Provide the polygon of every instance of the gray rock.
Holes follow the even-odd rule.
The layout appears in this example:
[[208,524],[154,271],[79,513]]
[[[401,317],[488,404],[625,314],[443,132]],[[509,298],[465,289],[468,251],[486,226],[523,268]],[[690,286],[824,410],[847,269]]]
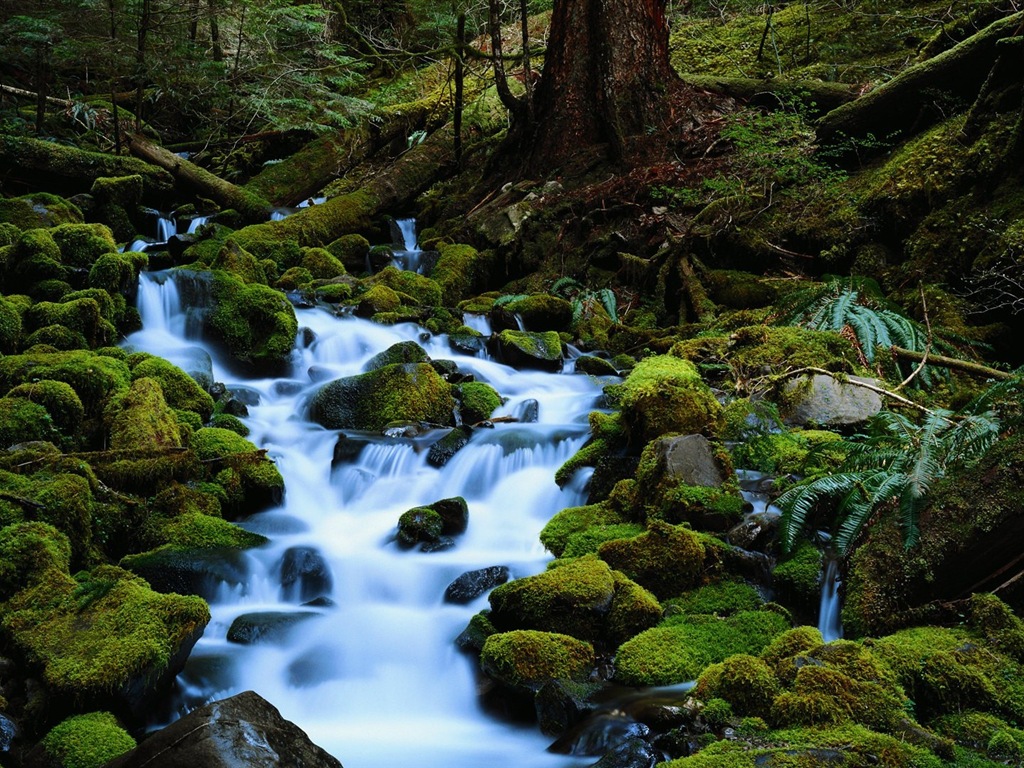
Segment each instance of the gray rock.
[[465,425],[453,429],[446,435],[432,445],[427,453],[427,462],[432,466],[439,468],[443,466],[460,450],[468,444],[473,430]]
[[[804,426],[841,427],[862,424],[881,410],[883,401],[878,393],[864,387],[840,381],[824,374],[815,374],[787,382],[783,390],[785,403],[784,422],[791,426]],[[860,382],[876,386],[880,384],[877,380],[850,376],[850,382]]]
[[284,599],[302,603],[331,594],[333,583],[330,567],[319,552],[313,547],[296,546],[286,550],[278,566]]
[[510,570],[505,566],[492,566],[486,568],[470,571],[462,574],[447,587],[444,594],[444,601],[449,603],[466,604],[498,585],[506,583],[510,576]]
[[658,459],[663,467],[666,475],[679,482],[694,486],[719,487],[725,482],[725,476],[715,455],[712,444],[703,435],[694,434],[660,438],[655,443]]
[[276,643],[282,641],[296,625],[322,615],[313,611],[298,611],[294,612],[278,611],[264,611],[239,615],[232,623],[227,634],[227,641],[246,645],[268,643]]
[[256,693],[249,691],[199,708],[146,739],[135,749],[107,764],[106,768],[237,768],[343,768],[338,760],[313,743],[301,729],[281,716],[279,711]]

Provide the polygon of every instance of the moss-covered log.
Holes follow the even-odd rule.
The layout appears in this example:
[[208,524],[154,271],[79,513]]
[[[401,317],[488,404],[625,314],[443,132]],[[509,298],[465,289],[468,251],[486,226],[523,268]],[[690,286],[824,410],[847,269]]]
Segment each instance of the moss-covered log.
[[148,197],[170,191],[173,186],[173,179],[165,170],[138,159],[81,150],[73,147],[25,137],[0,135],[0,172],[6,181],[20,181],[36,189],[42,188],[64,195],[89,192],[97,177],[124,177],[137,175],[142,177],[144,194]]
[[920,119],[923,109],[935,99],[936,91],[972,102],[992,67],[998,54],[997,46],[1000,40],[1021,35],[1024,22],[1024,12],[1018,12],[993,23],[947,51],[909,68],[893,79],[855,101],[832,110],[822,119],[817,128],[818,140],[827,142],[841,136],[861,137],[871,133],[880,138],[910,128]]
[[856,89],[848,84],[806,80],[766,79],[732,76],[695,74],[684,74],[682,78],[684,82],[696,88],[724,95],[770,109],[785,107],[796,101],[809,108],[816,114],[824,114],[856,99]]
[[258,195],[244,189],[222,179],[185,159],[134,134],[126,135],[129,149],[136,156],[167,171],[178,181],[198,191],[224,207],[236,210],[246,219],[252,221],[262,221],[268,218],[272,209],[270,203]]

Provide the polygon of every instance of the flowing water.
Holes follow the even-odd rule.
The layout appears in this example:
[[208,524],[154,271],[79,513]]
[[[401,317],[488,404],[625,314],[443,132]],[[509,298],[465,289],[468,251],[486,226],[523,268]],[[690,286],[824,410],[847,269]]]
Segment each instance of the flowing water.
[[[181,362],[208,352],[216,380],[259,396],[245,420],[255,444],[268,450],[285,479],[286,493],[282,506],[253,516],[245,525],[270,537],[270,544],[248,553],[244,583],[220,585],[209,597],[213,618],[179,679],[181,710],[248,689],[256,690],[349,768],[415,765],[419,768],[523,768],[576,765],[573,759],[545,752],[547,741],[534,728],[514,727],[480,711],[473,663],[452,644],[474,613],[488,605],[485,595],[464,606],[443,602],[444,588],[464,571],[504,564],[515,578],[541,572],[549,558],[537,540],[540,529],[560,508],[583,503],[585,474],[563,491],[554,484],[553,473],[587,439],[587,413],[598,407],[602,383],[585,376],[513,370],[489,358],[456,354],[443,336],[429,337],[413,324],[386,327],[317,309],[297,310],[300,325],[313,333],[299,333],[289,379],[247,380],[233,374],[213,350],[190,336],[173,277],[163,274],[143,275],[138,298],[144,329],[127,340],[130,346]],[[496,415],[538,414],[532,423],[500,423],[474,431],[471,441],[440,470],[428,464],[426,447],[440,432],[413,439],[360,435],[365,442],[354,457],[331,466],[339,434],[307,421],[306,398],[326,379],[360,373],[368,358],[399,341],[418,340],[433,359],[455,360],[461,370],[491,384],[507,400]],[[469,527],[447,551],[400,550],[393,539],[398,518],[405,510],[454,496],[463,496],[469,505]],[[295,590],[282,587],[282,564],[290,553],[305,552],[327,568],[321,579],[321,599],[303,607]],[[279,639],[248,644],[227,641],[228,631],[237,616],[264,612],[290,615],[297,622]],[[485,317],[468,319],[485,330]]]
[[819,613],[819,619],[818,628],[826,643],[843,637],[843,631],[841,621],[841,605],[839,591],[841,585],[839,565],[839,561],[834,558],[826,558],[823,574],[822,592]]

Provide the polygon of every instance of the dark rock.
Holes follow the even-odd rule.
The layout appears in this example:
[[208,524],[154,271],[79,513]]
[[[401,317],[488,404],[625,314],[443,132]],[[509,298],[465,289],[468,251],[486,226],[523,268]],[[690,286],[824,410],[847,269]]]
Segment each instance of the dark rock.
[[238,550],[217,548],[204,550],[192,549],[187,550],[161,549],[128,557],[121,562],[121,566],[145,579],[155,591],[163,593],[191,594],[211,599],[221,584],[236,586],[246,582],[248,571],[244,554]]
[[321,366],[317,366],[313,365],[307,371],[307,375],[312,382],[317,383],[325,382],[334,378],[334,373],[330,370]]
[[651,768],[662,759],[659,753],[652,745],[642,738],[630,738],[617,745],[609,751],[597,762],[590,768]]
[[505,363],[516,368],[532,368],[556,372],[561,370],[563,365],[562,351],[560,338],[555,331],[536,332],[505,330],[489,338],[488,347],[494,355]]
[[341,762],[311,742],[303,731],[280,715],[279,711],[256,693],[249,691],[199,708],[146,739],[135,749],[107,764],[106,768],[238,768],[341,768]]
[[332,460],[332,467],[342,463],[354,462],[367,444],[368,441],[357,439],[340,433],[334,449]]
[[431,360],[431,365],[437,373],[450,382],[452,376],[458,376],[458,366],[453,360]]
[[466,333],[453,333],[448,336],[449,346],[455,351],[470,356],[478,356],[486,349],[486,338],[482,336]]
[[777,514],[762,513],[754,515],[749,515],[742,521],[728,531],[725,538],[729,543],[746,550],[764,551],[774,542],[780,519]]
[[452,537],[448,536],[441,536],[436,541],[423,543],[420,547],[420,551],[426,553],[445,551],[454,547],[456,543]]
[[528,399],[520,403],[513,415],[520,423],[536,423],[539,419],[539,402],[535,399]]
[[534,700],[538,724],[542,733],[553,736],[564,733],[571,727],[575,725],[594,710],[594,706],[589,700],[589,696],[601,687],[597,684],[582,684],[561,680],[549,680],[538,690]]
[[275,643],[283,640],[294,627],[299,624],[321,615],[320,613],[312,611],[285,612],[281,611],[264,611],[239,615],[232,623],[227,634],[227,641],[247,645],[269,643]]
[[587,355],[577,358],[575,362],[575,371],[578,373],[596,376],[618,376],[618,371],[609,361],[602,358]]
[[598,712],[574,726],[549,746],[548,750],[560,754],[597,756],[603,755],[617,745],[629,739],[646,737],[650,732],[649,727],[617,712]]
[[330,594],[333,584],[330,568],[320,553],[313,547],[292,547],[286,550],[279,565],[283,599],[303,603]]
[[445,602],[460,604],[466,604],[498,585],[507,582],[510,576],[510,570],[505,566],[492,566],[486,568],[470,571],[462,574],[446,588],[444,595]]
[[[236,401],[246,406],[255,406],[260,404],[260,394],[258,390],[243,386],[237,386],[229,392],[230,401]],[[232,415],[248,415],[244,414],[232,413]]]
[[314,687],[326,681],[339,678],[340,672],[335,657],[336,651],[329,646],[317,646],[306,651],[300,656],[289,664],[286,671],[289,685],[296,688],[303,688]]
[[468,525],[468,506],[466,500],[462,497],[453,497],[434,502],[426,507],[438,513],[443,521],[442,533],[446,535],[454,535],[464,533]]
[[442,533],[443,521],[438,513],[426,507],[418,507],[409,510],[402,514],[398,522],[397,541],[400,547],[408,549],[419,543],[433,543],[439,541]]
[[432,445],[427,453],[427,462],[432,466],[439,468],[443,466],[460,450],[467,445],[472,434],[472,429],[467,426],[461,426],[453,429],[446,435]]
[[17,735],[17,727],[13,720],[0,713],[0,753],[8,752],[14,739]]
[[273,393],[280,396],[293,396],[298,394],[304,389],[305,385],[301,382],[290,380],[279,380],[274,383],[272,387]]
[[391,247],[382,245],[371,247],[368,254],[368,258],[371,272],[376,273],[389,266],[394,258],[394,253]]

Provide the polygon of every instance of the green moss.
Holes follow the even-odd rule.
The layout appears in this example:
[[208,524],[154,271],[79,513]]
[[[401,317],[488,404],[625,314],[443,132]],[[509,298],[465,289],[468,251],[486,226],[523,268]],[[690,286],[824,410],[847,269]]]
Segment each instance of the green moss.
[[126,251],[125,253],[106,253],[97,258],[88,273],[88,283],[90,287],[102,289],[112,294],[129,292],[137,284],[139,272],[148,266],[148,255]]
[[53,280],[66,281],[69,276],[68,270],[61,262],[60,250],[47,229],[33,229],[22,233],[7,257],[6,291],[16,293],[25,293],[35,295],[34,286],[41,281]]
[[40,404],[45,408],[53,423],[65,437],[69,438],[75,435],[81,427],[85,415],[85,411],[81,401],[74,389],[67,382],[48,380],[41,380],[17,385],[6,394],[7,398],[22,398]]
[[372,285],[384,285],[398,294],[412,297],[417,303],[424,306],[437,306],[441,304],[442,293],[441,288],[435,280],[413,272],[398,269],[393,266],[388,266],[369,279]]
[[508,312],[519,316],[522,320],[525,327],[537,331],[553,330],[558,331],[569,331],[573,321],[573,308],[568,300],[547,294],[532,294],[504,304],[503,309]]
[[94,298],[80,298],[69,300],[63,300],[59,303],[42,301],[32,306],[25,314],[23,320],[25,330],[29,332],[46,326],[61,325],[81,335],[91,348],[108,345],[116,338],[116,331],[112,325],[104,316],[99,303]]
[[463,384],[456,385],[453,389],[455,397],[459,403],[463,421],[468,424],[474,424],[488,419],[495,410],[500,406],[502,401],[500,396],[494,388],[483,382],[468,382]]
[[274,287],[279,290],[286,291],[293,291],[311,285],[314,279],[309,270],[303,267],[291,267],[284,272],[274,283]]
[[588,554],[596,554],[603,543],[616,540],[633,538],[645,532],[645,526],[635,523],[623,523],[612,525],[593,525],[579,532],[570,534],[559,557],[573,558]]
[[330,279],[346,274],[346,269],[341,260],[328,250],[323,248],[308,248],[304,250],[300,266],[306,268],[315,279]]
[[30,349],[39,346],[47,346],[62,352],[74,349],[89,349],[89,343],[79,331],[74,331],[63,325],[48,325],[29,334],[25,341],[25,346]]
[[59,442],[60,436],[49,414],[44,406],[23,398],[2,397],[0,401],[0,447],[6,448],[18,443],[34,441],[42,441]]
[[675,357],[660,355],[643,360],[633,369],[621,387],[619,399],[623,421],[630,442],[637,445],[645,444],[659,436],[672,433],[693,434],[716,433],[720,407],[712,392],[701,380],[696,368],[690,363]]
[[370,246],[369,241],[361,235],[355,234],[349,234],[341,237],[327,245],[326,249],[341,262],[348,271],[357,274],[365,271],[367,267],[366,261]]
[[741,611],[753,611],[759,609],[765,602],[755,588],[744,582],[736,581],[718,581],[698,588],[667,601],[666,605],[671,607],[672,611],[687,615],[700,614],[712,614],[720,616],[728,616]]
[[570,537],[575,534],[584,532],[594,526],[616,526],[627,522],[622,515],[607,502],[597,504],[563,509],[551,518],[540,533],[540,542],[558,558],[564,553]]
[[257,257],[242,248],[233,240],[229,238],[222,245],[214,258],[209,264],[210,269],[229,273],[236,279],[246,284],[257,283],[267,284],[267,275],[260,261]]
[[459,302],[488,287],[495,260],[492,251],[479,252],[469,245],[443,245],[440,249],[440,256],[429,276],[441,286],[443,303],[447,306],[454,306]]
[[613,571],[615,590],[613,600],[606,619],[605,637],[610,646],[617,647],[630,638],[656,625],[662,618],[662,607],[654,595],[619,572]]
[[560,367],[562,359],[562,346],[560,336],[555,331],[536,332],[504,330],[495,335],[504,362],[514,366],[551,366]]
[[369,317],[384,313],[395,312],[401,307],[402,301],[398,293],[384,284],[375,284],[359,297],[357,312],[360,316]]
[[51,235],[60,250],[63,264],[79,269],[90,269],[100,255],[117,252],[116,244],[112,233],[108,227],[102,224],[64,224],[50,230]]
[[656,521],[650,524],[646,532],[635,538],[607,542],[601,545],[598,552],[601,559],[651,591],[661,599],[674,597],[698,584],[703,576],[705,549],[699,537],[692,530]]
[[209,427],[198,430],[191,438],[190,445],[199,460],[223,467],[217,474],[216,481],[225,489],[224,513],[232,517],[257,512],[280,500],[284,487],[283,479],[273,462],[247,440],[234,432],[219,428]]
[[132,379],[148,378],[156,380],[160,385],[167,403],[171,407],[195,412],[203,422],[210,418],[214,408],[213,399],[194,379],[176,366],[160,358],[153,356],[149,356],[137,361],[132,367]]
[[187,512],[172,519],[161,527],[161,538],[175,548],[184,549],[229,548],[236,549],[257,547],[267,543],[266,537],[245,530],[222,519],[199,512]]
[[693,695],[705,700],[717,698],[725,700],[737,715],[766,717],[775,697],[779,693],[780,685],[768,665],[757,657],[744,654],[737,654],[707,668],[699,677]]
[[178,420],[166,402],[160,383],[153,378],[144,377],[135,379],[128,391],[112,399],[105,412],[104,418],[109,426],[110,447],[115,450],[125,450],[142,451],[181,447],[182,441]]
[[0,199],[0,222],[12,224],[21,230],[55,227],[66,223],[81,223],[83,219],[81,210],[66,200],[56,195],[42,192],[38,192],[19,197]]
[[594,663],[594,651],[590,644],[564,634],[527,630],[515,630],[490,635],[484,643],[480,659],[481,668],[486,674],[510,687],[535,689],[550,679],[585,680]]
[[823,559],[821,552],[809,542],[803,542],[790,555],[776,565],[773,571],[773,583],[781,599],[806,607],[817,605],[820,600]]
[[0,391],[6,391],[20,384],[45,379],[65,382],[73,388],[81,401],[88,416],[97,414],[107,396],[116,391],[127,388],[130,382],[130,373],[127,365],[123,362],[110,357],[83,351],[69,351],[67,352],[31,353],[0,358]]
[[890,731],[905,717],[903,691],[884,683],[856,679],[838,670],[824,666],[808,665],[798,669],[792,691],[781,694],[772,706],[770,721],[780,726],[838,724],[853,722],[864,724],[877,730]]
[[92,712],[67,718],[47,733],[41,743],[49,756],[59,768],[99,768],[111,760],[134,748],[137,744],[130,734],[122,728],[115,717],[108,712]]
[[249,433],[248,427],[238,418],[229,414],[220,413],[214,415],[210,421],[210,426],[218,428],[227,429],[243,437],[248,437]]
[[315,288],[314,294],[315,300],[324,301],[330,303],[337,303],[344,302],[351,298],[352,294],[352,287],[348,283],[340,282],[320,285]]
[[739,612],[728,619],[711,616],[671,617],[658,626],[648,630],[623,643],[617,651],[615,679],[627,685],[668,685],[695,680],[705,668],[736,654],[758,654],[776,635],[789,628],[786,619],[772,611]]
[[42,670],[42,679],[56,694],[71,696],[80,701],[120,691],[140,677],[150,678],[163,673],[182,645],[195,639],[209,620],[207,605],[200,598],[157,594],[141,579],[113,566],[100,566],[76,580],[51,568],[45,579],[19,593],[7,603],[2,625],[15,647]]
[[313,397],[311,404],[311,418],[329,429],[352,429],[381,430],[390,422],[423,421],[450,426],[455,402],[451,395],[451,388],[428,363],[413,364],[391,365],[356,376],[340,379],[324,385]]
[[761,658],[774,667],[784,661],[816,648],[821,647],[824,643],[821,633],[817,628],[809,626],[800,626],[784,632],[775,637],[764,649],[761,653]]
[[70,564],[71,548],[68,537],[51,525],[40,522],[25,522],[6,526],[0,530],[0,600],[6,600],[33,583],[45,573],[52,570],[66,574]]
[[297,332],[297,320],[292,306],[282,294],[264,285],[246,284],[223,272],[216,272],[214,276],[213,286],[214,306],[208,320],[208,329],[215,339],[224,345],[234,361],[261,372],[268,373],[284,370],[287,365]]
[[444,521],[439,513],[426,507],[417,507],[404,512],[400,517],[398,523],[397,539],[401,546],[408,548],[420,543],[435,543],[440,540],[444,526]]
[[19,347],[22,334],[22,324],[21,313],[17,305],[0,295],[0,354],[13,354]]

